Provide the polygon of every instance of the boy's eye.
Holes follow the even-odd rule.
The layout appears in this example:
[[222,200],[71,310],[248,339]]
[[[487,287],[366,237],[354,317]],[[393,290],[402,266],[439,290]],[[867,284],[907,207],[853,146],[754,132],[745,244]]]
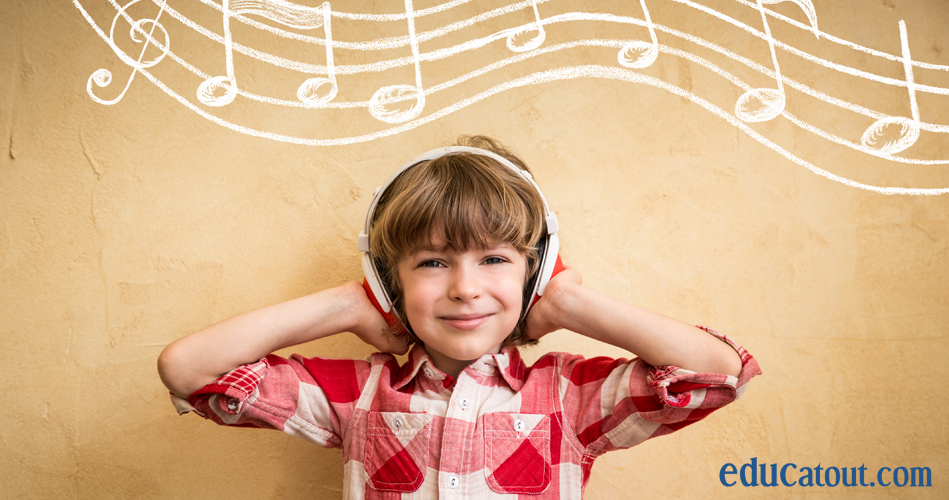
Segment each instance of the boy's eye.
[[503,258],[499,257],[490,257],[485,260],[485,263],[490,265],[499,264],[506,262],[507,261]]
[[429,267],[434,268],[442,266],[442,265],[439,261],[433,260],[427,260],[421,262],[418,267]]

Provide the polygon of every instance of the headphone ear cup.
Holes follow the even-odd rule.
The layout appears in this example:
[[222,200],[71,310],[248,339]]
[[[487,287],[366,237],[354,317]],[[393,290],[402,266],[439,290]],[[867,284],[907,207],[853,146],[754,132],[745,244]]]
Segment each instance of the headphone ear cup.
[[[546,288],[546,285],[553,276],[564,270],[564,266],[562,262],[561,258],[558,253],[551,274],[544,280],[542,284],[543,288]],[[539,300],[541,296],[539,293],[535,293],[530,304],[531,307]]]
[[537,300],[537,285],[543,271],[542,267],[547,247],[547,243],[546,238],[542,238],[535,246],[536,254],[537,270],[528,278],[523,291],[523,315],[525,318],[529,310]]
[[385,311],[377,299],[370,286],[368,278],[364,278],[363,283],[363,287],[371,303],[380,313],[390,327],[391,327],[398,323],[399,321],[393,313]]
[[[368,297],[375,308],[386,317],[387,322],[391,325],[397,322],[397,317],[394,313],[387,287],[387,280],[390,278],[388,270],[379,259],[375,259],[369,252],[363,253],[363,262],[362,260],[364,274],[363,287],[366,291]],[[390,315],[393,320],[389,319]]]
[[[553,233],[540,241],[537,246],[539,269],[529,281],[525,289],[525,305],[523,315],[525,318],[530,309],[540,298],[543,294],[550,279],[555,275],[564,269],[564,267],[559,255],[559,238],[557,233]],[[555,255],[552,259],[551,255]]]

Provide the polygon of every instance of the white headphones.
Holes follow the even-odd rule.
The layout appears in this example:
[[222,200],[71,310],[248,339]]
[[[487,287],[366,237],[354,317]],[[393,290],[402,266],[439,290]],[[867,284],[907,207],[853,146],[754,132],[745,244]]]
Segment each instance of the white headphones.
[[364,287],[373,303],[392,325],[398,315],[392,306],[392,295],[386,287],[381,278],[383,264],[371,254],[369,243],[370,225],[376,208],[386,189],[404,171],[421,162],[456,153],[466,152],[489,157],[509,168],[529,182],[536,190],[542,201],[545,214],[547,233],[537,245],[539,263],[538,270],[528,282],[524,292],[525,305],[521,319],[526,316],[531,306],[542,296],[551,277],[563,268],[558,254],[559,250],[558,223],[556,216],[549,208],[545,198],[529,172],[521,169],[504,157],[485,149],[459,146],[451,146],[428,151],[411,159],[403,165],[382,185],[376,189],[365,219],[364,228],[360,233],[357,241],[359,251],[363,252]]

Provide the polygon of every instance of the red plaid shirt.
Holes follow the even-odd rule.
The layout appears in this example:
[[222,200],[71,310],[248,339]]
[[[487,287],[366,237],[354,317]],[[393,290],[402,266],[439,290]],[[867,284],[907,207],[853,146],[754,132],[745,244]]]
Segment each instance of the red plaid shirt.
[[585,358],[565,353],[549,353],[528,368],[515,348],[504,348],[500,354],[487,354],[467,367],[455,381],[436,368],[422,347],[417,345],[401,367],[393,355],[376,353],[368,361],[292,356],[289,360],[273,355],[234,370],[191,395],[188,402],[175,397],[180,413],[193,410],[219,424],[274,428],[322,446],[342,448],[345,471],[344,497],[348,499],[494,498],[579,499],[595,459],[605,452],[630,447],[689,425],[737,398],[753,376],[761,373],[753,357],[730,339],[706,329],[737,350],[744,365],[739,377],[694,372],[671,366],[653,367],[638,359]]

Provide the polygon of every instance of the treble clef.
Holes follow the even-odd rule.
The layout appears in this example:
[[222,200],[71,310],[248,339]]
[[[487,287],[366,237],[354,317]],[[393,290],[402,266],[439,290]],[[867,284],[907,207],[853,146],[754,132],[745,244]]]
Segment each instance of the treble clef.
[[[126,85],[119,96],[111,100],[105,100],[95,95],[93,91],[93,84],[101,88],[110,85],[112,78],[112,73],[107,69],[101,68],[92,73],[87,81],[87,91],[91,98],[100,104],[111,105],[120,101],[128,90],[138,71],[154,66],[160,62],[169,51],[169,39],[168,34],[164,27],[160,24],[159,19],[165,8],[165,0],[161,1],[159,13],[152,19],[142,19],[132,22],[129,34],[132,40],[137,43],[143,43],[143,47],[137,59],[133,58],[115,44],[114,37],[116,23],[120,17],[128,17],[125,11],[142,0],[134,0],[121,7],[114,18],[110,29],[108,43],[121,60],[133,69]],[[161,54],[150,60],[143,60],[150,42],[154,40],[153,35],[156,28],[161,31],[164,40],[162,44],[155,43],[161,50]],[[139,39],[138,34],[144,35],[146,22],[151,25],[147,34],[144,39]]]

